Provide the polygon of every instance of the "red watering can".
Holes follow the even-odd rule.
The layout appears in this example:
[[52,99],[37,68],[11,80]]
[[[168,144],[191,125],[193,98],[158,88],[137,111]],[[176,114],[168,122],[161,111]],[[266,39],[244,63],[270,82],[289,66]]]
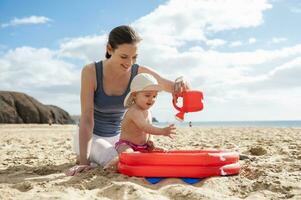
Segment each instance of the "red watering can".
[[[180,94],[180,95],[175,98],[177,99],[173,99],[173,104],[175,108],[179,111],[181,112],[177,113],[175,117],[179,120],[182,121],[184,120],[184,114],[190,112],[194,112],[199,111],[203,109],[203,101],[202,103],[203,97],[203,93],[200,91],[192,90],[188,90],[190,91],[185,91]],[[181,108],[177,106],[177,101],[180,96],[182,99],[183,105]]]

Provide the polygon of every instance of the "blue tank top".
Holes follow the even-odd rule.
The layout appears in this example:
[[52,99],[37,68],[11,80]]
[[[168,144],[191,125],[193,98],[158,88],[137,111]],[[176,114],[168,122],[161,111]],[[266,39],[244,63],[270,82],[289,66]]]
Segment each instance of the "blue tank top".
[[120,96],[109,96],[105,94],[103,87],[103,65],[102,61],[95,63],[97,83],[97,88],[94,94],[94,126],[93,133],[99,136],[106,137],[111,137],[120,134],[121,130],[121,122],[125,109],[124,104],[123,106],[124,99],[130,90],[130,84],[133,78],[137,75],[139,66],[136,64],[133,65],[131,69],[131,75],[129,83],[125,92]]

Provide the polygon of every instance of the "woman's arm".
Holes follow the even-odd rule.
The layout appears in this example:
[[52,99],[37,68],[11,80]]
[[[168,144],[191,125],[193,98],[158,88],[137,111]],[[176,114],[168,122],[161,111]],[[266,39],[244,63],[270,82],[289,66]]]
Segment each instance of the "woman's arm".
[[157,72],[152,69],[142,66],[140,66],[138,72],[139,73],[148,73],[154,76],[157,80],[160,85],[164,91],[168,92],[173,94],[173,97],[183,91],[191,89],[190,88],[190,87],[186,81],[180,79],[179,81],[171,81],[160,76]]
[[138,72],[139,73],[147,73],[153,75],[157,80],[159,84],[162,88],[165,91],[171,93],[173,93],[174,87],[174,82],[169,80],[162,77],[155,71],[149,68],[142,66],[140,66]]
[[94,64],[90,64],[90,65],[85,66],[82,71],[81,80],[81,111],[80,126],[79,133],[80,161],[80,165],[87,165],[89,164],[88,155],[90,147],[90,143],[93,130],[94,122],[94,117],[93,113],[94,109],[94,92],[96,87],[96,83],[95,68]]

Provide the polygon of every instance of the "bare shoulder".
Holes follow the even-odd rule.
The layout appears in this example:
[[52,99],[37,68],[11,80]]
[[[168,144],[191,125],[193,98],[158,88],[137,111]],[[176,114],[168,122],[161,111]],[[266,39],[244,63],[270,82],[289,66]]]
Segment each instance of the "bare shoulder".
[[92,64],[85,65],[82,70],[81,75],[81,85],[82,90],[93,91],[97,90],[96,89],[96,74],[95,65],[94,63],[90,63]]
[[135,116],[138,111],[135,107],[131,106],[127,111],[127,113],[126,113],[128,117],[132,117],[134,114]]
[[143,116],[143,112],[135,107],[136,106],[133,106],[129,108],[127,112],[127,116],[130,118],[135,119],[135,118]]
[[90,64],[85,65],[82,70],[82,74],[85,75],[89,75],[92,76],[90,75],[95,74],[95,64],[94,63],[90,63]]

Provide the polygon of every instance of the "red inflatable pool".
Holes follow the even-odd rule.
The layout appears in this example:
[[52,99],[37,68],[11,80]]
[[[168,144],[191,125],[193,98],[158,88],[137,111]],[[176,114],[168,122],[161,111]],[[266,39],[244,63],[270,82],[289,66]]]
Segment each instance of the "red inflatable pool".
[[120,160],[118,165],[118,169],[120,173],[131,176],[154,177],[177,177],[200,178],[212,176],[218,176],[239,174],[240,166],[238,162],[239,158],[239,154],[235,152],[231,152],[215,149],[211,149],[209,150],[176,150],[164,152],[138,153],[122,153],[120,156]]

